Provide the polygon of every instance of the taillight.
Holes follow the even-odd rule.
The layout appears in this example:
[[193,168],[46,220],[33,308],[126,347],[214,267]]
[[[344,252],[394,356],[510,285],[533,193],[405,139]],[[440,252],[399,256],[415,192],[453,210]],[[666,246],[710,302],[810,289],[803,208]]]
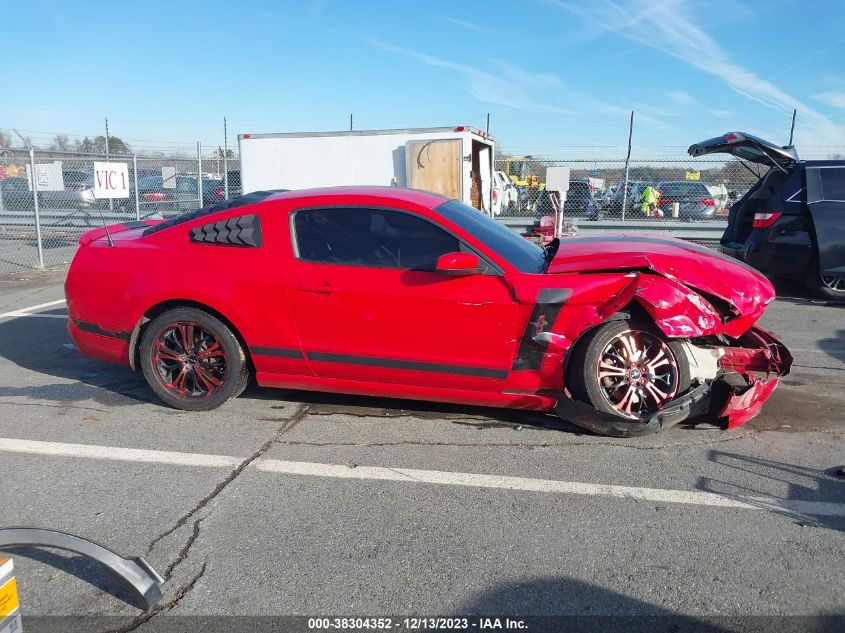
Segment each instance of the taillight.
[[699,200],[699,203],[704,205],[707,206],[715,206],[715,200],[711,198],[707,198]]
[[754,214],[753,225],[752,223],[753,228],[758,228],[762,229],[770,227],[781,215],[781,213],[773,212],[759,212]]
[[493,202],[496,202],[498,199],[498,191],[494,189],[492,192],[492,196]]
[[162,193],[144,193],[143,197],[145,201],[162,201],[166,199],[166,194]]
[[222,188],[215,188],[212,190],[212,194],[216,197],[223,197],[224,193],[224,189]]

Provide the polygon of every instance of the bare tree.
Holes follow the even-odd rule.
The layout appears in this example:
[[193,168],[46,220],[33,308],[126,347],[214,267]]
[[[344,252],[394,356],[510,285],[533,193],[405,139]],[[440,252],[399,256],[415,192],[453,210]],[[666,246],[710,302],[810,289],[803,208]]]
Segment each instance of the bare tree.
[[49,148],[50,150],[59,151],[65,152],[70,150],[70,144],[69,140],[68,135],[64,134],[56,134]]

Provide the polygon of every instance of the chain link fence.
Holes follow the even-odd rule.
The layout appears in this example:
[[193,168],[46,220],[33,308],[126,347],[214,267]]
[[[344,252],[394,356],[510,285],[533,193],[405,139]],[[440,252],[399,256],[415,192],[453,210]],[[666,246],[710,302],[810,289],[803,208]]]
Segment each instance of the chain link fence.
[[[63,265],[71,261],[81,233],[103,225],[143,219],[166,219],[193,209],[241,195],[239,162],[234,153],[224,154],[221,150],[205,156],[199,146],[193,156],[184,152],[169,156],[146,156],[131,154],[100,154],[0,147],[0,274],[30,269]],[[125,164],[128,178],[128,197],[113,199],[95,199],[95,166],[97,162]]]
[[528,157],[499,157],[495,163],[499,174],[498,183],[502,183],[502,215],[540,218],[554,213],[554,194],[545,190],[547,168],[554,166],[567,166],[570,170],[570,184],[564,204],[564,216],[567,221],[623,221],[644,220],[725,222],[731,205],[754,185],[767,168],[737,160],[680,159],[676,158],[634,159],[626,162],[625,158],[596,160],[577,158],[569,159],[544,159]]
[[[241,194],[239,159],[233,150],[203,151],[198,143],[194,152],[184,147],[171,152],[93,153],[0,147],[0,274],[70,263],[81,233],[103,225],[141,219],[164,219]],[[666,148],[666,155],[626,159],[614,149],[597,158],[584,157],[590,150],[574,150],[568,158],[498,154],[495,164],[494,190],[501,203],[497,212],[506,225],[509,218],[539,226],[543,217],[554,215],[557,194],[545,190],[548,167],[567,166],[570,170],[570,187],[563,207],[565,223],[600,228],[614,222],[635,222],[637,230],[660,230],[700,221],[717,228],[725,224],[731,205],[755,184],[768,167],[734,159],[713,157],[693,159],[677,148]],[[94,198],[95,161],[126,164],[129,197],[111,200]],[[834,150],[825,148],[822,159]]]

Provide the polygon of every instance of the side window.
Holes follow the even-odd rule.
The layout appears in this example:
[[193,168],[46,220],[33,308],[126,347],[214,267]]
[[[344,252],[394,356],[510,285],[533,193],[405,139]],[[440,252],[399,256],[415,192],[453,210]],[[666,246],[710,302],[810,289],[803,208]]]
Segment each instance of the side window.
[[806,168],[807,188],[807,198],[808,202],[829,201],[845,201],[845,167],[841,168]]
[[387,210],[359,208],[328,208],[324,209],[305,209],[296,212],[294,218],[296,240],[299,257],[305,261],[348,265],[433,271],[439,256],[446,253],[459,251],[461,246],[458,239],[425,219],[406,213]]
[[845,201],[845,168],[820,169],[821,182],[825,200],[834,201]]

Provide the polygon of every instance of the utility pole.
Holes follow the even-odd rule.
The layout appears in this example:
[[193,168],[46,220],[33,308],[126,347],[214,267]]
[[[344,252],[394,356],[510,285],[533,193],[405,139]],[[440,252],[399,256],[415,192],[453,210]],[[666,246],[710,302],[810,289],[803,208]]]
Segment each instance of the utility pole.
[[623,203],[621,213],[621,218],[624,222],[625,218],[628,197],[629,164],[631,154],[632,142],[632,133],[633,127],[634,111],[632,111],[630,117],[628,142],[627,153],[625,164],[625,173],[623,187]]
[[[109,130],[108,121],[107,117],[104,117],[105,125],[105,150],[106,162],[109,162]],[[109,197],[109,210],[113,212],[113,199]]]
[[353,115],[354,114],[350,113],[350,117],[349,130],[352,131],[353,129]]
[[793,146],[793,139],[795,123],[796,121],[797,109],[793,109],[792,119],[788,146]]
[[489,135],[490,127],[490,113],[488,112],[486,116],[486,131]]
[[228,173],[227,158],[228,151],[227,140],[227,121],[225,115],[223,118],[224,144],[223,156],[224,184],[224,198],[229,199]]

